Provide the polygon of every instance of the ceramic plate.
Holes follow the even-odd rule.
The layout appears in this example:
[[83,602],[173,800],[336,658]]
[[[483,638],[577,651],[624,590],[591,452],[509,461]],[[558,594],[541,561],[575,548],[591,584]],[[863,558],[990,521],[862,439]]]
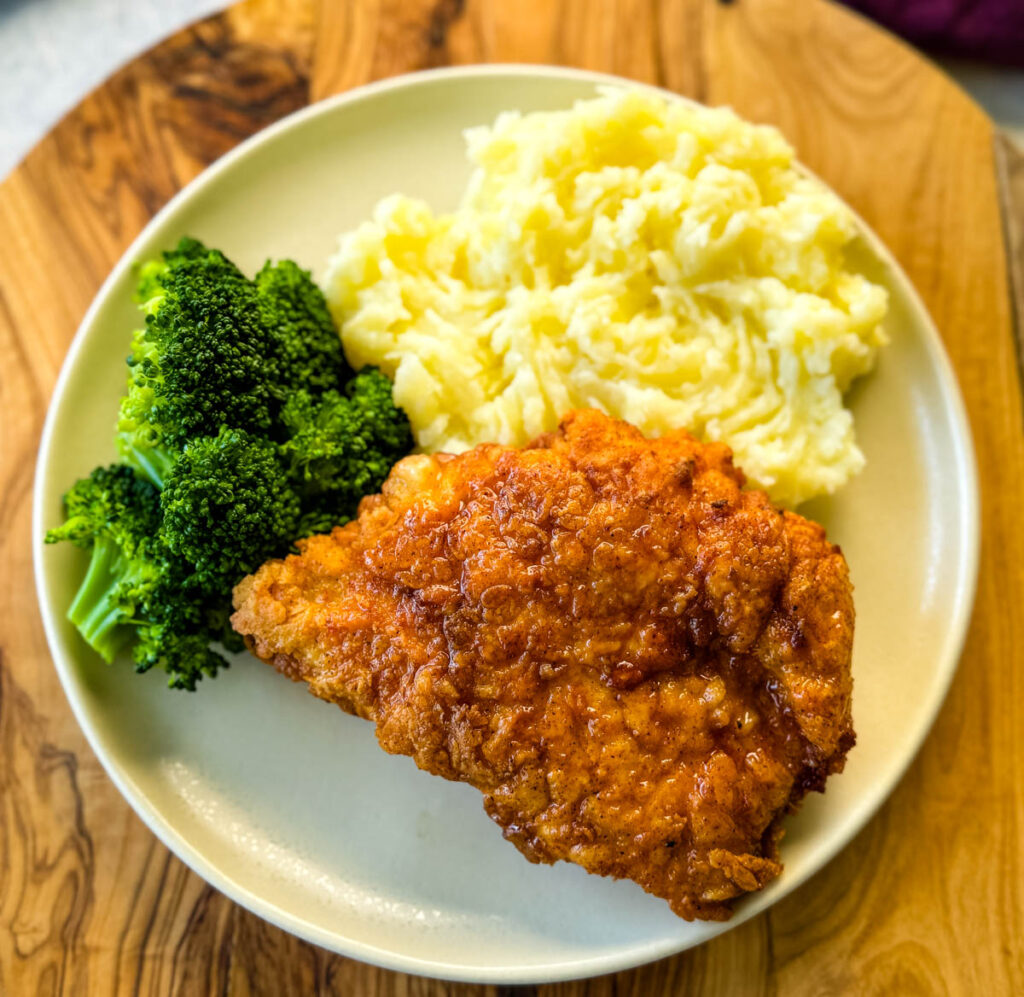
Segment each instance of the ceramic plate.
[[[124,661],[108,667],[85,646],[63,615],[82,574],[84,554],[68,545],[36,548],[37,587],[50,648],[70,703],[93,748],[121,792],[157,836],[207,881],[257,914],[321,946],[396,970],[456,979],[513,983],[564,979],[623,969],[694,946],[750,918],[808,879],[853,836],[893,788],[923,740],[951,681],[968,619],[976,576],[978,503],[972,447],[962,402],[938,335],[908,281],[866,228],[856,250],[861,267],[891,291],[890,337],[876,371],[857,385],[851,400],[868,468],[833,499],[804,508],[844,547],[856,588],[855,723],[859,739],[845,770],[786,823],[783,875],[764,892],[742,901],[728,924],[685,923],[634,884],[599,879],[572,865],[530,866],[484,814],[478,791],[421,773],[409,758],[387,756],[377,747],[372,726],[318,700],[245,654],[194,694],[169,691],[160,672],[136,678]],[[34,504],[35,537],[61,520],[61,494],[74,479],[115,456],[112,437],[130,333],[137,323],[131,267],[190,234],[220,248],[250,273],[268,257],[291,257],[319,274],[340,233],[364,219],[379,198],[396,191],[425,198],[439,210],[453,207],[468,174],[461,133],[507,109],[556,109],[591,95],[610,77],[561,69],[504,66],[440,71],[387,80],[305,109],[241,145],[179,194],[149,225],[111,274],[81,325],[57,385],[41,443]]]

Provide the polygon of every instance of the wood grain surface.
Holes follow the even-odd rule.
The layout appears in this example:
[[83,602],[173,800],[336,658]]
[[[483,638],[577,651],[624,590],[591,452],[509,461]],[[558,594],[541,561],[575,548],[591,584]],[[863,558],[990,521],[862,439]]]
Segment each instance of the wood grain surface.
[[950,80],[898,42],[837,6],[805,0],[385,0],[251,0],[188,28],[126,66],[69,114],[0,187],[0,957],[1,994],[478,995],[510,991],[416,979],[371,968],[302,943],[237,907],[188,871],[141,825],[104,774],[71,716],[44,643],[32,582],[29,495],[44,410],[71,336],[103,278],[142,226],[182,185],[244,137],[309,102],[372,79],[430,66],[483,61],[547,62],[589,67],[661,84],[783,128],[805,161],[858,209],[898,256],[937,320],[963,389],[974,431],[983,486],[983,549],[977,606],[957,680],[925,748],[888,803],[844,852],[809,883],[765,914],[698,949],[638,970],[584,982],[526,989],[549,997],[771,994],[1022,994],[1024,987],[1024,535],[1019,526],[1024,480],[1021,385],[1008,275],[1009,260],[1024,268],[1024,165],[1011,148],[997,143],[989,120]]

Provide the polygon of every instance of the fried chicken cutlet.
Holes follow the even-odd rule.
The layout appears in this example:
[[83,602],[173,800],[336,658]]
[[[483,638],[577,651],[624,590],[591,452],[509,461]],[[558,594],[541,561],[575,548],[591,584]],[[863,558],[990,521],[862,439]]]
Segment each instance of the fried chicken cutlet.
[[236,587],[233,624],[254,653],[322,698],[375,723],[380,744],[388,752],[410,755],[422,769],[480,789],[486,811],[529,861],[573,861],[593,873],[634,880],[685,918],[726,919],[733,899],[778,877],[779,819],[841,767],[852,743],[850,666],[854,615],[846,563],[819,525],[773,507],[763,492],[741,492],[743,477],[723,444],[701,444],[682,431],[649,441],[630,425],[582,410],[523,450],[488,444],[459,455],[409,456],[395,465],[380,494],[363,499],[356,522],[299,542],[300,554],[268,563]]

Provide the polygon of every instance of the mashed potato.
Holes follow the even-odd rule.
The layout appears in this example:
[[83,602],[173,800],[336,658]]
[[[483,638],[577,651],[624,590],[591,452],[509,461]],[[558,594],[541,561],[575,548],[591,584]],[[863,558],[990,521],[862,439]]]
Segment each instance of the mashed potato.
[[751,481],[788,506],[839,487],[864,464],[842,396],[853,379],[869,370],[883,337],[886,291],[845,268],[844,248],[855,236],[854,220],[835,195],[793,169],[793,151],[775,129],[744,123],[728,110],[694,107],[639,90],[610,90],[567,111],[501,115],[493,126],[467,131],[468,154],[474,169],[460,206],[451,214],[437,214],[424,202],[394,195],[378,204],[372,219],[343,237],[324,284],[351,363],[377,365],[394,378],[395,401],[408,412],[421,449],[458,451],[486,440],[518,445],[555,426],[563,412],[593,406],[636,425],[651,436],[684,427],[702,439],[726,441]]

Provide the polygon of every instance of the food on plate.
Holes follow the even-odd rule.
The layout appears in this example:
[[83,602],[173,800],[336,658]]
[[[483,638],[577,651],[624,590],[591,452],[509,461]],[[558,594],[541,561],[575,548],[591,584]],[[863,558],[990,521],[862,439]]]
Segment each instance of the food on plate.
[[423,201],[395,195],[379,203],[370,220],[345,235],[326,275],[325,290],[351,363],[376,365],[395,380],[395,402],[408,412],[419,448],[455,452],[486,441],[520,446],[572,408],[597,407],[656,436],[684,427],[703,440],[727,442],[751,482],[788,507],[840,487],[864,465],[842,397],[853,379],[871,369],[883,338],[886,292],[851,269],[846,249],[856,236],[855,219],[834,194],[794,167],[793,152],[776,129],[744,123],[731,112],[665,99],[651,91],[615,89],[563,111],[502,114],[491,127],[471,129],[466,136],[472,176],[456,210],[438,214]]
[[161,533],[160,490],[124,463],[98,468],[72,486],[64,497],[66,521],[45,536],[48,543],[67,540],[91,551],[90,565],[66,614],[88,644],[109,663],[127,643],[134,641],[133,654],[139,670],[158,664],[168,670],[172,684],[191,687],[202,674],[214,674],[222,660],[209,646],[226,629],[222,603],[218,620],[216,602],[205,608],[206,590],[186,560],[173,555]]
[[145,320],[133,337],[127,391],[121,403],[117,440],[122,457],[159,486],[187,443],[194,438],[215,436],[224,425],[259,436],[274,436],[284,404],[294,391],[334,389],[350,374],[322,294],[309,275],[292,261],[268,262],[252,280],[220,252],[186,237],[175,249],[141,266],[136,296]]
[[241,651],[241,642],[228,624],[232,586],[267,558],[288,552],[294,538],[347,521],[363,495],[377,491],[396,460],[410,451],[413,442],[407,418],[392,402],[390,380],[371,367],[354,374],[346,363],[321,291],[306,272],[289,260],[267,265],[251,280],[221,253],[185,238],[176,249],[141,267],[137,294],[146,321],[133,338],[127,392],[122,402],[116,436],[123,463],[97,468],[65,495],[66,522],[46,534],[47,543],[67,540],[91,551],[91,563],[68,614],[87,642],[108,661],[130,644],[137,671],[162,667],[172,688],[194,689],[197,681],[228,663],[210,642]]
[[774,507],[762,491],[740,491],[744,480],[724,444],[701,444],[681,430],[653,439],[596,411],[582,411],[524,449],[485,444],[463,454],[411,455],[395,465],[380,494],[363,499],[357,521],[299,542],[299,554],[269,562],[236,586],[233,625],[256,655],[342,709],[374,722],[383,749],[412,756],[422,769],[478,787],[487,812],[528,859],[535,862],[572,861],[597,874],[632,878],[685,918],[727,919],[731,901],[779,876],[780,819],[842,766],[852,744],[850,664],[854,614],[846,563],[819,525]]

